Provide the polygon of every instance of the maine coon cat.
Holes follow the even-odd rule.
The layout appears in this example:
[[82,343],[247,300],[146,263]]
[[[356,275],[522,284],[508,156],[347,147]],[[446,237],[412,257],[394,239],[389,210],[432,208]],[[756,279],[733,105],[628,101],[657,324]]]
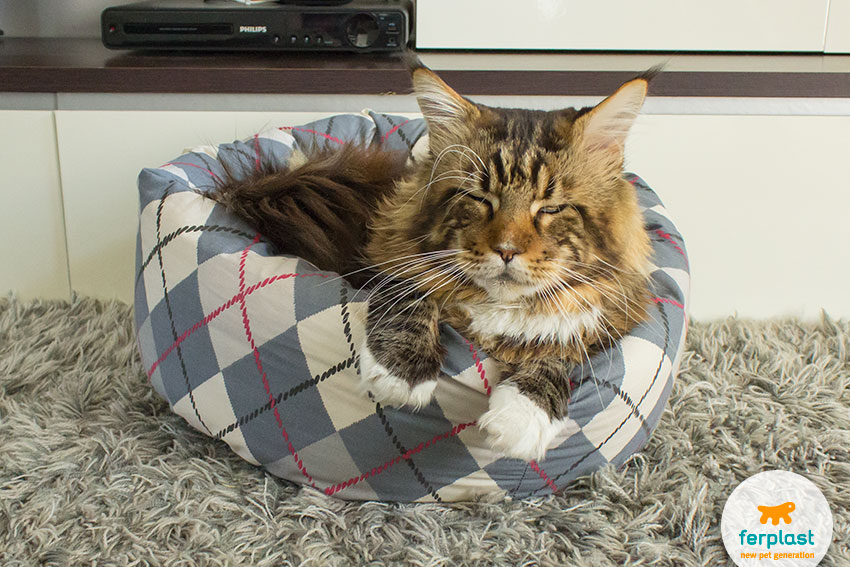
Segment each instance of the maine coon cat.
[[628,82],[594,108],[547,111],[494,108],[475,103],[458,94],[416,58],[409,58],[415,93],[429,130],[428,153],[408,168],[399,158],[370,148],[347,147],[338,152],[301,156],[286,172],[266,168],[238,181],[234,175],[212,195],[255,227],[283,253],[296,254],[324,269],[350,275],[357,284],[375,284],[369,296],[366,340],[359,357],[362,384],[379,403],[418,408],[430,402],[437,384],[444,353],[439,341],[439,323],[446,322],[504,365],[503,377],[490,396],[488,410],[478,421],[492,447],[510,457],[540,459],[563,426],[571,391],[569,370],[616,340],[647,316],[650,247],[634,188],[623,178],[623,142],[644,101],[650,73]]

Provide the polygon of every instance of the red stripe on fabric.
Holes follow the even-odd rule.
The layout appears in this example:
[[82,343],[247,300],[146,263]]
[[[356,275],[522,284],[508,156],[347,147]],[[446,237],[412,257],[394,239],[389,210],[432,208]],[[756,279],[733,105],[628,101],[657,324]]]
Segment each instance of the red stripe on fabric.
[[530,466],[546,483],[549,486],[553,493],[557,493],[558,489],[557,487],[538,463],[534,460],[529,462]]
[[[485,387],[486,395],[491,396],[491,388],[486,377],[482,362],[478,359],[478,353],[472,342],[464,339],[468,345],[472,354],[473,360]],[[552,490],[554,494],[557,490],[556,485],[551,481],[546,473],[536,461],[531,461],[531,467],[545,480]]]
[[400,128],[405,125],[410,121],[408,119],[407,121],[395,126],[382,137],[382,141],[385,142],[389,137],[391,135],[396,132]]
[[258,172],[261,167],[259,138],[257,133],[254,136],[254,144],[256,157],[255,160],[255,168]]
[[[682,248],[678,245],[669,233],[667,233],[660,229],[656,229],[654,232],[666,240],[668,240],[680,254],[684,257],[686,261],[686,265],[688,265],[688,259],[686,254]],[[628,181],[633,185],[637,184],[638,178],[633,178]]]
[[376,476],[403,460],[408,460],[414,455],[435,444],[440,441],[453,437],[467,428],[476,425],[478,421],[474,421],[457,425],[447,432],[437,435],[431,439],[420,443],[415,447],[407,451],[403,454],[380,465],[375,467],[359,476],[353,477],[342,483],[327,487],[324,491],[326,495],[332,495],[348,487],[358,483],[368,478]]
[[675,249],[684,257],[686,261],[687,266],[687,257],[684,251],[675,241],[669,233],[667,233],[660,229],[656,229],[654,232],[672,244]]
[[269,277],[247,288],[244,293],[238,293],[184,332],[175,342],[166,349],[154,363],[147,372],[149,380],[156,369],[168,356],[177,347],[196,331],[205,326],[235,304],[260,289],[268,285],[277,281],[294,277],[319,277],[326,278],[330,275],[321,273],[309,273],[303,274],[287,273]]
[[279,130],[292,130],[317,135],[339,144],[344,145],[346,142],[340,139],[321,132],[319,132],[314,130],[296,127],[280,127]]
[[289,437],[272,394],[267,374],[262,364],[259,352],[254,340],[247,311],[247,305],[245,299],[245,265],[249,249],[261,239],[258,232],[252,242],[245,247],[240,258],[238,270],[239,274],[240,305],[242,312],[243,324],[247,339],[253,352],[256,365],[273,410],[276,421],[289,450],[298,468],[307,479],[312,487],[316,488],[314,480],[307,470],[303,462],[299,457]]
[[486,394],[490,397],[492,389],[490,385],[486,376],[485,370],[481,361],[479,360],[478,353],[473,344],[473,343],[465,339],[464,339],[469,347],[474,362],[477,370],[481,379],[482,379]]
[[164,168],[168,166],[184,166],[193,167],[199,169],[208,173],[213,177],[218,178],[218,176],[212,171],[207,168],[194,164],[186,162],[169,162],[162,165],[160,169]]
[[682,309],[686,308],[685,307],[684,305],[674,300],[666,298],[657,297],[653,299],[654,304],[655,303],[666,303],[671,304]]

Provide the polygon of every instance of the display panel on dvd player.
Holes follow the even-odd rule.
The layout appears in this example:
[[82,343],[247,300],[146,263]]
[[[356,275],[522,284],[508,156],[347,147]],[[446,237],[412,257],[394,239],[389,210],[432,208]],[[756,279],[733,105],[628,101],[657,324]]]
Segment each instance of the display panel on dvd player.
[[154,0],[105,9],[101,17],[102,39],[105,46],[112,49],[241,50],[342,51],[397,51],[407,46],[411,24],[411,10],[408,0],[355,0],[342,4],[337,0],[321,4],[314,2],[306,4],[267,3],[248,5],[230,0]]

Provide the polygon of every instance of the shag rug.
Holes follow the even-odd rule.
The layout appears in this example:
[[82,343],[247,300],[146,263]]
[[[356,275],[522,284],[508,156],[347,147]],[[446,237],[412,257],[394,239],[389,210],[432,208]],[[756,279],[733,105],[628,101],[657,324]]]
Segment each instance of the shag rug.
[[724,502],[737,484],[761,470],[782,469],[801,473],[814,482],[830,502],[834,517],[834,540],[822,565],[843,567],[850,563],[850,323],[822,317],[821,322],[729,320],[692,324],[681,370],[662,421],[646,449],[619,470],[610,468],[581,479],[560,495],[518,501],[493,500],[462,504],[423,504],[349,503],[290,485],[241,460],[223,444],[198,434],[172,413],[150,388],[138,362],[129,305],[78,298],[69,302],[0,300],[0,563],[3,567],[147,565],[201,566],[378,565],[555,565],[601,567],[625,565],[692,566],[732,565],[722,544],[719,525]]

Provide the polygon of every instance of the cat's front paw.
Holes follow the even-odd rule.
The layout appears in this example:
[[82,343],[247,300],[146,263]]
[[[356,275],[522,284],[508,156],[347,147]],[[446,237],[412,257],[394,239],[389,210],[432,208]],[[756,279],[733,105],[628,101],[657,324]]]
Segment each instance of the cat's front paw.
[[396,407],[408,406],[418,410],[430,403],[437,384],[436,378],[424,381],[412,386],[410,382],[398,376],[377,361],[365,341],[360,352],[360,385],[364,392],[371,392],[375,400],[381,404]]
[[485,432],[488,444],[495,450],[507,456],[522,459],[527,461],[543,459],[549,446],[563,428],[563,424],[558,420],[553,421],[546,412],[527,396],[521,393],[515,384],[503,383],[495,388],[489,400],[489,410],[478,419],[479,427]]

